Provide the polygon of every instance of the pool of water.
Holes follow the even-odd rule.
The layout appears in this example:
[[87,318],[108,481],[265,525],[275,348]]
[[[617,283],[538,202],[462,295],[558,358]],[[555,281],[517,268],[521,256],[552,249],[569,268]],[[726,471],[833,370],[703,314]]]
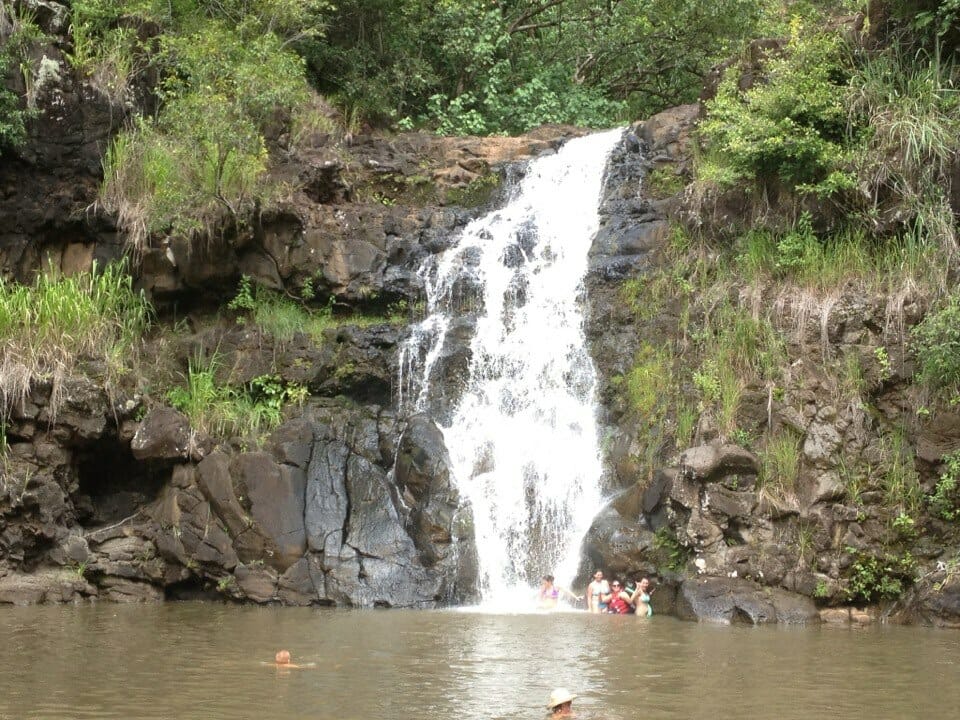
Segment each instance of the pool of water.
[[[656,616],[650,620],[579,613],[501,614],[467,611],[364,611],[242,607],[196,603],[173,603],[155,606],[116,606],[0,608],[0,718],[72,719],[76,718],[335,719],[382,717],[421,718],[541,718],[551,688],[564,685],[580,696],[573,705],[580,719],[700,718],[955,718],[960,704],[960,636],[952,631],[901,627],[841,628],[758,628],[699,625]],[[295,662],[314,666],[282,671],[269,664],[279,648],[290,649]]]

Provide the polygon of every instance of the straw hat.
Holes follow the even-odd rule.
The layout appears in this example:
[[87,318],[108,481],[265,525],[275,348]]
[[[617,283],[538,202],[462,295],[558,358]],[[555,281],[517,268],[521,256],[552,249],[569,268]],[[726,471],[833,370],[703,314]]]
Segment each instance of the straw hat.
[[557,688],[552,691],[546,707],[551,710],[557,706],[571,701],[577,697],[578,695],[570,693],[566,688]]

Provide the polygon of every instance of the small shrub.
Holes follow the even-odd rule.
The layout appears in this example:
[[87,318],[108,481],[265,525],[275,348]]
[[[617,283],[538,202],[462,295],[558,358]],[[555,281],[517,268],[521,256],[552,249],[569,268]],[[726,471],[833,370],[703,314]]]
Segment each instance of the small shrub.
[[709,408],[720,400],[721,392],[720,370],[716,361],[711,359],[704,362],[699,369],[693,373],[693,382],[700,394],[701,398],[700,404],[701,410]]
[[680,542],[675,532],[669,527],[662,527],[654,533],[654,548],[658,552],[661,566],[673,572],[682,572],[692,556],[692,551]]
[[[16,94],[7,89],[4,85],[0,83],[0,156],[5,149],[20,147],[26,138],[26,122],[29,116],[28,111],[21,104]],[[11,63],[11,57],[0,47],[0,78],[4,78]]]
[[928,497],[928,502],[933,512],[942,519],[952,521],[960,518],[960,488],[957,487],[960,480],[960,449],[943,457],[946,467],[938,480],[934,493]]
[[909,540],[916,537],[916,531],[915,522],[913,518],[904,512],[900,512],[891,522],[891,526],[897,535],[902,539]]
[[839,33],[808,30],[797,20],[791,25],[791,36],[783,56],[767,61],[767,80],[744,92],[738,87],[735,67],[727,72],[714,99],[707,103],[707,118],[701,123],[700,131],[707,147],[707,164],[697,169],[700,176],[728,186],[741,181],[767,182],[776,180],[807,192],[828,192],[852,186],[852,179],[844,175],[838,163],[844,156],[843,140],[847,121],[842,101],[847,81],[843,60],[843,44]]
[[813,594],[814,598],[822,600],[829,597],[829,588],[826,582],[822,579],[818,581]]
[[682,176],[678,174],[676,169],[673,165],[658,167],[651,171],[644,179],[644,185],[648,194],[655,198],[666,198],[674,196],[684,188],[684,180]]
[[244,388],[219,383],[216,378],[219,362],[216,356],[209,359],[198,357],[190,361],[185,386],[171,389],[167,394],[169,402],[188,417],[194,429],[218,438],[235,437],[257,440],[282,422],[284,406],[289,403],[302,404],[309,393],[305,386],[295,383],[286,383],[277,375],[265,375],[255,378]]
[[919,363],[918,380],[933,388],[955,388],[960,386],[960,292],[950,297],[940,310],[929,314],[912,330],[912,347]]
[[776,269],[785,273],[796,272],[815,264],[815,260],[821,250],[819,242],[813,231],[811,218],[810,214],[805,212],[801,216],[794,229],[783,236],[777,243],[777,259],[775,265]]
[[880,557],[863,553],[851,548],[846,549],[855,559],[848,572],[846,595],[848,601],[854,602],[858,601],[871,602],[876,600],[895,599],[902,594],[906,586],[912,584],[915,578],[916,563],[909,552],[901,556],[885,555]]

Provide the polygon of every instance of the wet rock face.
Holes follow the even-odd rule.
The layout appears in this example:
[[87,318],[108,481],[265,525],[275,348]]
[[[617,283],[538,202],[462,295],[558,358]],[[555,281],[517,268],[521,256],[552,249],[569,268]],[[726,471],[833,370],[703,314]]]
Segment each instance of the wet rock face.
[[[621,489],[634,483],[635,464],[631,458],[639,452],[633,445],[633,429],[622,422],[623,409],[615,379],[629,370],[645,338],[637,331],[635,310],[623,300],[622,283],[629,279],[642,280],[658,263],[669,232],[669,218],[676,199],[657,199],[644,190],[647,177],[657,168],[673,168],[679,176],[686,172],[685,144],[697,115],[697,105],[691,105],[671,110],[629,130],[610,158],[599,207],[600,226],[590,249],[588,272],[585,282],[587,294],[585,332],[598,374],[598,393],[603,433],[611,439],[607,448],[607,464],[614,470],[613,483]],[[651,335],[668,332],[665,321],[662,326],[651,327]],[[666,312],[676,314],[680,309],[669,304]]]
[[821,620],[812,599],[780,589],[765,588],[757,584],[737,579],[713,577],[709,578],[693,578],[683,581],[676,595],[674,615],[683,619],[730,624],[745,624],[756,625],[773,623],[790,624],[817,624]]

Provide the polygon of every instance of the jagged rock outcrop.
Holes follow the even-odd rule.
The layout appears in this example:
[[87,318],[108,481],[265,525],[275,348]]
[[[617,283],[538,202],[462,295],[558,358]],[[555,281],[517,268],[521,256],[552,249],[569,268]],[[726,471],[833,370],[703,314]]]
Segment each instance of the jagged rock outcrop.
[[[260,602],[406,607],[427,607],[471,600],[476,581],[476,561],[471,551],[470,518],[449,481],[449,463],[441,434],[427,419],[419,418],[401,435],[401,484],[394,484],[393,467],[399,427],[393,415],[378,408],[332,404],[311,406],[304,415],[276,429],[262,451],[232,453],[216,450],[200,458],[185,451],[176,414],[162,410],[145,419],[135,437],[139,462],[152,463],[152,489],[138,486],[144,476],[105,479],[88,476],[116,465],[117,457],[79,460],[63,449],[58,472],[36,474],[20,489],[7,483],[1,504],[3,560],[0,570],[0,602],[19,604],[74,601],[94,597],[122,602],[153,601],[167,597],[223,596]],[[25,451],[36,444],[15,445],[15,462],[43,462]],[[127,452],[117,438],[94,438],[101,453],[111,441],[113,454]]]

